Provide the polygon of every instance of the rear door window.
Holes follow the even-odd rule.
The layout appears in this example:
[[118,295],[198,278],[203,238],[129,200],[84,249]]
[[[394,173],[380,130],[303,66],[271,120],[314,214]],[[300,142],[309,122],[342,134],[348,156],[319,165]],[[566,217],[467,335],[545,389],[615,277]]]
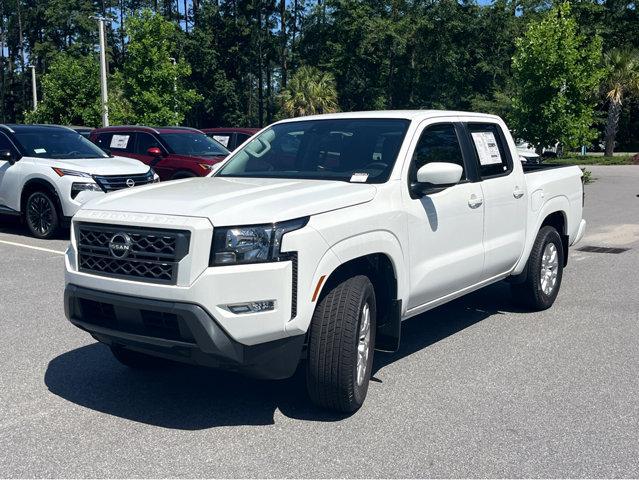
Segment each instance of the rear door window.
[[506,143],[504,135],[499,125],[491,123],[471,123],[466,126],[470,133],[472,144],[474,148],[479,170],[480,176],[484,178],[507,175],[512,171],[513,167],[512,159]]

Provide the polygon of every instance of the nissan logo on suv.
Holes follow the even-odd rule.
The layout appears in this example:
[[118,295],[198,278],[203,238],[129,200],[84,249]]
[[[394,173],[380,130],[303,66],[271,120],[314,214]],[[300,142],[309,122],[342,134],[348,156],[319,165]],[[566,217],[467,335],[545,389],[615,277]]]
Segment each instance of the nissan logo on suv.
[[128,234],[121,232],[114,234],[109,243],[109,250],[112,256],[118,259],[124,259],[128,257],[130,253],[132,244],[133,243],[131,238]]
[[126,180],[126,186],[130,188],[135,186],[135,181],[132,179],[130,178]]

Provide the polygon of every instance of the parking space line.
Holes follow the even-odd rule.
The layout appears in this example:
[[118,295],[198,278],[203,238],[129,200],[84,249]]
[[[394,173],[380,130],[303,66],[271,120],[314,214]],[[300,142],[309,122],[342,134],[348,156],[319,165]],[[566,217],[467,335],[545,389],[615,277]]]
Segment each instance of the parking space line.
[[31,249],[36,250],[63,255],[66,252],[46,248],[29,245],[4,240],[0,240],[0,243],[15,246]]

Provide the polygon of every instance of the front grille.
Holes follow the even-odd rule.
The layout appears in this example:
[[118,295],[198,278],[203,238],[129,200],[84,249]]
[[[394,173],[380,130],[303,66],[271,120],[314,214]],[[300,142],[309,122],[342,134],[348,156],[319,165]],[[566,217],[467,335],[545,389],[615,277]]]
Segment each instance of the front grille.
[[94,175],[93,177],[95,181],[105,192],[109,192],[146,184],[153,183],[154,179],[153,171],[149,170],[147,173],[143,174],[104,176]]
[[[76,238],[78,249],[80,271],[101,275],[155,283],[177,284],[178,263],[188,254],[190,235],[189,231],[175,230],[161,230],[137,227],[83,223],[78,223]],[[126,254],[123,250],[118,251],[115,247],[127,244]]]

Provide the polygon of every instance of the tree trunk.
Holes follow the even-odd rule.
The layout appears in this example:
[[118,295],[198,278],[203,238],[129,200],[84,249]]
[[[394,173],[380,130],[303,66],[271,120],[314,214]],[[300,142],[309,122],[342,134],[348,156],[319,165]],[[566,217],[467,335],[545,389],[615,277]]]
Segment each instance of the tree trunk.
[[618,127],[618,124],[621,112],[621,102],[610,100],[607,122],[605,132],[605,156],[612,156],[614,152],[615,140]]
[[185,27],[185,31],[188,35],[189,30],[188,25],[189,18],[188,15],[188,4],[187,0],[184,0],[184,13]]
[[280,0],[281,33],[281,62],[282,88],[285,88],[287,84],[287,42],[286,19],[286,0]]
[[258,72],[258,117],[259,127],[262,128],[264,120],[264,105],[263,82],[263,62],[262,39],[262,18],[261,5],[257,12],[258,14],[258,66],[257,64]]

